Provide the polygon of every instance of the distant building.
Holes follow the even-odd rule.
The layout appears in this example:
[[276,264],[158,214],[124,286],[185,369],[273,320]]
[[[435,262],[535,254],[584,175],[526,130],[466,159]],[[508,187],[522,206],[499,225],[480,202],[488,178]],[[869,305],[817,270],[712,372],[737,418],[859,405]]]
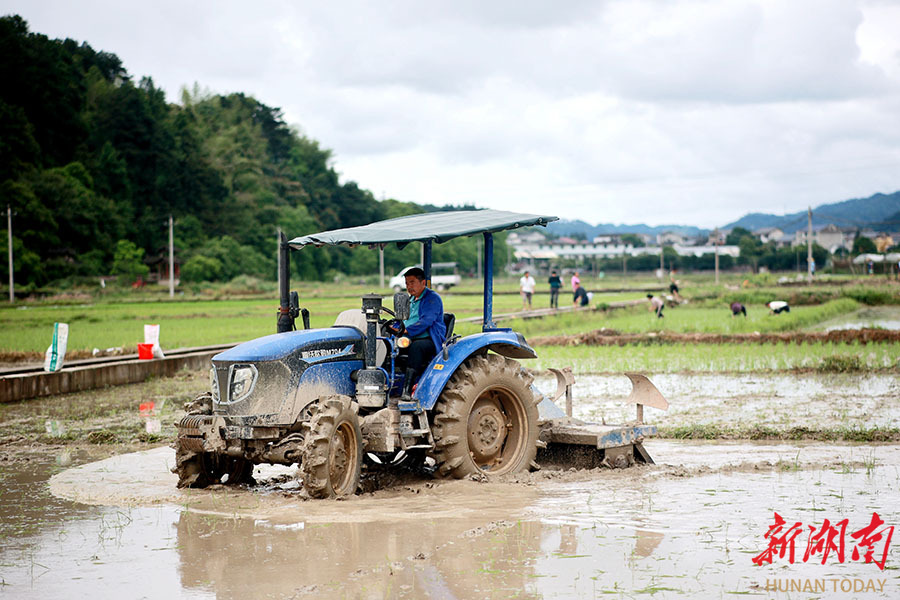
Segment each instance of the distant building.
[[709,232],[708,238],[706,242],[707,245],[725,244],[727,235],[728,235],[729,231],[721,230],[714,230]]
[[[813,226],[813,242],[826,249],[833,254],[841,248],[851,251],[855,233],[854,229],[845,231],[833,224],[829,224],[822,226]],[[803,246],[807,245],[808,233],[807,229],[802,229],[795,232],[794,239],[792,246]]]
[[886,233],[882,233],[877,236],[873,240],[878,251],[883,253],[895,245],[895,238],[890,234]]
[[668,231],[662,233],[657,236],[657,244],[662,245],[681,245],[685,243],[685,239],[682,235],[675,232]]
[[575,246],[573,245],[580,245],[586,242],[582,240],[578,240],[570,237],[561,237],[554,241],[559,244]]
[[534,230],[527,230],[523,231],[514,231],[508,234],[506,243],[512,246],[517,246],[525,244],[541,244],[547,242],[547,237],[541,232]]
[[759,239],[761,243],[775,242],[781,239],[784,235],[784,231],[776,227],[766,227],[752,232],[753,235]]
[[[169,267],[168,246],[162,246],[157,249],[156,255],[145,257],[143,262],[151,269],[146,279],[149,282],[155,282],[164,285],[168,285],[169,281]],[[173,260],[175,285],[179,285],[180,281],[180,270],[182,262],[179,256],[180,249],[175,246]]]

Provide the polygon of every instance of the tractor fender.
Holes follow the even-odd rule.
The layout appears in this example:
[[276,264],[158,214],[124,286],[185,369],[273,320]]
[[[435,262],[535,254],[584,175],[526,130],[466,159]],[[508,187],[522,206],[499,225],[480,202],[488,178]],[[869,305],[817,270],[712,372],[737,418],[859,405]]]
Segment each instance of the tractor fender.
[[512,358],[537,358],[536,353],[528,344],[522,335],[510,330],[490,331],[467,336],[450,345],[447,350],[447,360],[444,360],[443,352],[439,352],[428,366],[418,382],[413,396],[415,403],[401,403],[400,410],[432,409],[447,383],[463,362],[471,356],[481,351],[491,350],[498,354]]

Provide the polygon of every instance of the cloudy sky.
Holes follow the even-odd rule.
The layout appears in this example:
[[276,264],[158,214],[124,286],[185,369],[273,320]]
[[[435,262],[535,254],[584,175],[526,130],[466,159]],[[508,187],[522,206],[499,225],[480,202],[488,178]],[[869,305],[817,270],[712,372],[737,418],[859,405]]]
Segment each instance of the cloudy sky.
[[641,0],[493,1],[245,1],[0,0],[0,12],[22,14],[34,32],[86,41],[96,49],[116,53],[136,80],[147,74],[177,103],[183,86],[197,85],[216,93],[243,92],[284,110],[287,122],[334,152],[334,166],[344,181],[353,180],[380,197],[435,204],[473,203],[481,207],[559,215],[591,222],[723,225],[753,211],[783,214],[826,203],[900,190],[900,2],[892,0]]

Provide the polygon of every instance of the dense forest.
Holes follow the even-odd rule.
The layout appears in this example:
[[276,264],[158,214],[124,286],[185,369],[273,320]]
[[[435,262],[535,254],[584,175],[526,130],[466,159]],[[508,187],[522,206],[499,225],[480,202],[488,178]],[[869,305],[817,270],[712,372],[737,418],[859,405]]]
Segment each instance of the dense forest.
[[[276,277],[276,232],[279,227],[290,237],[442,208],[388,199],[380,202],[354,182],[340,182],[329,150],[285,124],[281,111],[244,94],[219,95],[184,89],[179,104],[171,104],[148,76],[135,83],[116,55],[70,39],[56,40],[31,32],[21,16],[0,17],[0,203],[12,208],[14,269],[17,291],[116,274],[124,284],[148,273],[150,264],[166,256],[169,215],[175,219],[175,244],[183,281],[226,281],[243,274],[270,280]],[[378,252],[361,249],[332,248],[292,253],[294,273],[306,279],[329,279],[342,275],[378,274]],[[457,261],[463,270],[475,269],[475,243],[461,238],[434,248],[435,261]],[[418,243],[401,251],[392,246],[385,250],[386,271],[391,274],[418,260]],[[8,275],[6,243],[2,245],[0,265],[4,283]],[[507,258],[502,236],[498,236],[497,261]]]

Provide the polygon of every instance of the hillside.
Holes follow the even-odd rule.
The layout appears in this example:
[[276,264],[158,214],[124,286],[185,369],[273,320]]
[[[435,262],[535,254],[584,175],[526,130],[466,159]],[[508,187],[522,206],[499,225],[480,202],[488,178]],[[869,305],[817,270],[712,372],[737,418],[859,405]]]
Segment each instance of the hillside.
[[[900,191],[889,194],[875,194],[866,198],[848,200],[836,203],[820,205],[813,209],[813,225],[833,224],[843,227],[871,228],[877,230],[895,231],[900,230]],[[599,235],[611,233],[634,233],[655,235],[666,232],[674,232],[685,236],[694,237],[708,233],[708,230],[689,225],[672,225],[650,226],[644,224],[624,225],[603,224],[593,225],[580,220],[561,220],[548,225],[548,231],[559,236],[583,236],[589,241]],[[736,227],[741,227],[751,231],[772,227],[780,228],[788,234],[807,227],[807,215],[806,210],[782,216],[762,213],[750,213],[735,221],[721,227],[722,230],[730,230]]]
[[626,225],[622,224],[599,224],[595,226],[580,220],[562,220],[548,224],[547,230],[554,235],[561,236],[583,235],[585,239],[590,240],[599,235],[621,233],[631,233],[655,235],[667,232],[674,232],[686,236],[692,237],[702,235],[706,230],[690,225],[671,225],[649,226],[645,224]]
[[[900,230],[900,225],[897,221],[897,214],[900,209],[900,191],[888,195],[879,193],[866,198],[848,200],[836,203],[820,205],[813,208],[813,225],[835,224],[840,227],[849,227]],[[751,231],[768,227],[777,227],[789,234],[807,227],[807,211],[801,211],[783,216],[758,213],[751,213],[734,222],[723,227],[723,229],[732,229],[736,227],[742,227]]]
[[[24,292],[48,284],[117,274],[125,284],[150,273],[150,264],[159,263],[168,242],[168,217],[175,218],[175,243],[182,281],[227,281],[241,274],[274,280],[276,269],[276,229],[292,237],[327,229],[348,227],[438,208],[391,200],[377,201],[372,193],[351,181],[340,181],[330,150],[285,124],[281,111],[243,93],[220,95],[184,90],[179,104],[167,103],[164,94],[148,76],[135,83],[116,54],[95,50],[86,42],[55,40],[31,31],[18,15],[0,18],[0,134],[0,200],[12,208],[14,269],[17,291]],[[337,274],[370,275],[378,271],[378,253],[332,248],[306,253],[291,262],[296,274],[308,279],[333,279]],[[459,239],[435,249],[435,261],[457,261],[463,269],[475,268],[474,245]],[[385,268],[391,273],[417,261],[418,249],[411,246],[401,251],[394,247],[385,248]],[[0,249],[0,280],[7,282],[7,244]],[[498,262],[506,255],[503,236],[498,236]]]

